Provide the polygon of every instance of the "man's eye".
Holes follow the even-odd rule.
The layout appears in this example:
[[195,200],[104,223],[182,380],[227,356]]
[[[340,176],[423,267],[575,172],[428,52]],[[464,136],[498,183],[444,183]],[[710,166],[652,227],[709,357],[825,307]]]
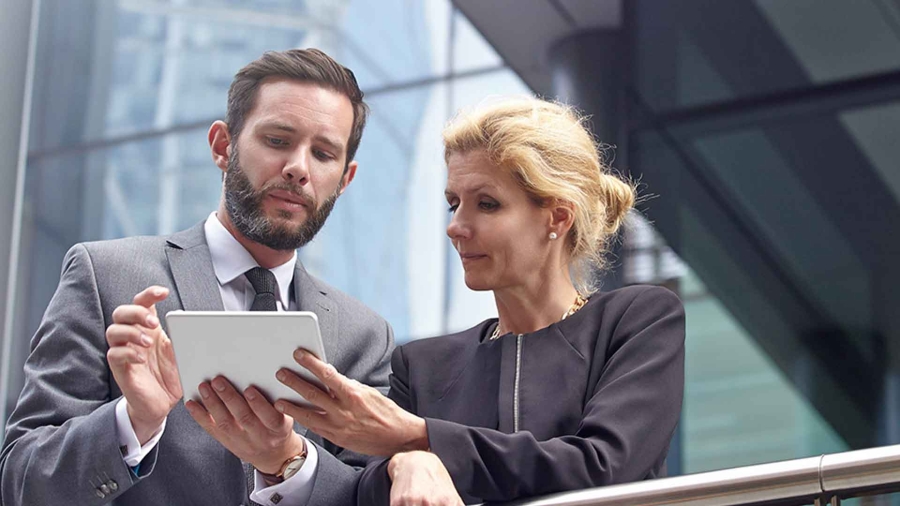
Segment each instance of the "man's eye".
[[315,150],[314,155],[319,159],[324,161],[333,160],[334,158],[332,155],[326,152],[319,150]]
[[288,145],[287,141],[283,139],[279,138],[271,137],[267,137],[267,143],[272,146],[275,147],[283,147]]

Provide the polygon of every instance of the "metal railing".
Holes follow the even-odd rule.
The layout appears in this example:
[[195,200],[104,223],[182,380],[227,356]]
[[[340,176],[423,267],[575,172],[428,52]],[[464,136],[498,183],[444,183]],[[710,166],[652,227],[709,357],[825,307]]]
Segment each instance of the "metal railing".
[[736,468],[563,493],[509,503],[509,506],[642,506],[687,504],[701,506],[717,506],[763,504],[825,504],[838,505],[843,498],[900,491],[900,445],[895,445]]

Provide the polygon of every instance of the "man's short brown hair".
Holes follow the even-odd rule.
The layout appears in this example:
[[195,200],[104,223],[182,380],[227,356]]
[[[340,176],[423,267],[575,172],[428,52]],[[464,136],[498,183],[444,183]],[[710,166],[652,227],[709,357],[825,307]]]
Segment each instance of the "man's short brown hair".
[[353,160],[361,139],[368,113],[368,107],[363,100],[363,93],[360,89],[353,72],[338,63],[319,49],[293,49],[284,51],[269,51],[237,72],[229,89],[226,122],[235,142],[244,126],[245,116],[254,106],[257,90],[261,82],[268,77],[284,77],[317,84],[348,96],[353,107],[354,119],[351,134],[348,142],[346,164]]

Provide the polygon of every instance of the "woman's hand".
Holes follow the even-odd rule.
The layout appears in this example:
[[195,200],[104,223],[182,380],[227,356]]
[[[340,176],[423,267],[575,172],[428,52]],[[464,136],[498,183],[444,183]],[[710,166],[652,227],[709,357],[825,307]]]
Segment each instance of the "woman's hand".
[[458,506],[464,504],[456,490],[448,471],[438,457],[432,453],[421,451],[414,451],[406,453],[398,453],[392,457],[388,466],[388,473],[392,481],[390,500],[391,506]]
[[329,389],[328,393],[304,380],[290,370],[280,369],[275,377],[280,381],[301,395],[316,408],[301,407],[284,400],[277,400],[274,407],[301,424],[339,446],[368,455],[389,457],[399,452],[415,450],[426,450],[428,446],[426,425],[424,420],[404,410],[375,389],[340,375],[332,365],[324,363],[308,352],[297,350],[294,354],[295,360],[314,375]]

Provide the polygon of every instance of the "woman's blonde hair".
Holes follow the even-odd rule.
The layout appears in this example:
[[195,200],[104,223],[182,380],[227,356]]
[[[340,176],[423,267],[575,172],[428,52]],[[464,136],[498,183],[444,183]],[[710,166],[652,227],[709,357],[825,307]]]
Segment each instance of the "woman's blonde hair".
[[542,206],[557,201],[569,203],[574,211],[574,222],[569,235],[570,271],[573,282],[580,293],[588,295],[596,291],[593,281],[593,270],[605,268],[608,243],[615,236],[636,199],[635,185],[613,174],[600,153],[600,147],[585,125],[587,119],[570,106],[534,98],[514,98],[480,106],[468,111],[462,111],[444,128],[443,135],[446,161],[454,153],[463,153],[483,149],[493,164],[501,169],[509,170],[528,195]]

